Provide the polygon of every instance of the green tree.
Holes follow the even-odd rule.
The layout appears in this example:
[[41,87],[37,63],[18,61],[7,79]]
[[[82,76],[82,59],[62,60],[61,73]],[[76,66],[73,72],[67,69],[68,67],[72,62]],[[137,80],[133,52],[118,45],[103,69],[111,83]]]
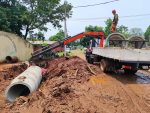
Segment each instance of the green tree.
[[80,40],[80,44],[84,47],[88,47],[90,44],[90,40],[92,40],[92,42],[95,41],[94,37],[92,36],[85,36],[81,39]]
[[80,41],[74,41],[69,43],[66,45],[70,47],[75,46],[80,46]]
[[44,34],[41,32],[37,32],[39,33],[35,33],[34,36],[34,38],[35,36],[37,40],[41,40],[44,41],[45,39]]
[[129,37],[128,27],[127,27],[123,25],[122,25],[117,28],[117,32],[121,33],[122,34],[126,37]]
[[70,17],[72,13],[71,11],[72,7],[71,4],[67,3],[67,2],[61,5],[60,2],[60,0],[22,0],[24,5],[28,7],[28,9],[29,13],[25,15],[28,19],[28,24],[26,24],[25,29],[26,33],[25,34],[25,39],[27,35],[30,30],[39,29],[41,31],[47,31],[46,23],[47,25],[47,23],[51,23],[54,27],[61,27],[60,22],[64,20],[65,15],[65,11],[66,11],[66,15],[68,19]]
[[104,30],[105,36],[107,37],[110,33],[111,35],[110,28],[111,30],[112,20],[110,18],[105,21],[106,26]]
[[[94,37],[92,36],[84,36],[84,38],[80,39],[80,44],[85,47],[88,47],[91,39],[93,42],[96,41]],[[90,25],[86,27],[85,28],[85,32],[92,32],[90,31],[95,32],[93,31],[98,32],[104,32],[104,31],[103,27],[99,26],[94,26]]]
[[85,31],[88,32],[94,31],[97,32],[104,32],[103,27],[99,26],[95,26],[89,25],[90,26],[86,26]]
[[0,30],[3,31],[10,32],[20,35],[18,36],[22,36],[22,34],[21,30],[23,30],[23,27],[26,23],[26,18],[25,20],[24,15],[27,11],[26,7],[20,4],[19,3],[17,0],[1,0],[0,3]]
[[[67,3],[61,4],[60,3],[61,0],[1,0],[0,3],[0,30],[11,32],[15,33],[21,36],[22,35],[25,37],[23,38],[26,39],[28,34],[30,31],[34,31],[34,29],[38,29],[40,31],[47,31],[48,28],[46,27],[47,23],[51,23],[54,27],[61,27],[60,22],[64,20],[65,14],[66,11],[66,17],[68,18],[71,16],[72,12],[71,10],[72,8],[71,4]],[[22,33],[22,32],[24,29],[25,33],[24,35]]]
[[150,25],[149,25],[145,33],[144,34],[146,40],[150,41]]
[[60,41],[64,40],[64,36],[65,38],[64,33],[62,30],[60,31],[54,35],[49,38],[50,41]]

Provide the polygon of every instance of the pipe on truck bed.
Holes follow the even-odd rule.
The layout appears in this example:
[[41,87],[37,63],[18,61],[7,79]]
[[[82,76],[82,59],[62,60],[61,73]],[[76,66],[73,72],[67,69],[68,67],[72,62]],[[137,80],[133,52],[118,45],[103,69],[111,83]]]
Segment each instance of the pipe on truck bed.
[[7,88],[5,92],[5,95],[8,101],[13,102],[14,102],[17,97],[22,96],[26,96],[37,89],[38,88],[42,78],[42,71],[40,67],[36,66],[30,66],[30,67],[14,79],[11,83]]

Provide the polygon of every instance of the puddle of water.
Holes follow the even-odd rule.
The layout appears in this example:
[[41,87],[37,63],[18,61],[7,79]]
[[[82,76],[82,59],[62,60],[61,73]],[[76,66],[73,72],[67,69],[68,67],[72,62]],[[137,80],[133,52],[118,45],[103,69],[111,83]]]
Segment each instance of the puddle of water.
[[109,74],[109,76],[113,77],[125,84],[150,84],[150,73],[147,73],[139,71],[137,73],[133,74],[126,74],[122,71],[118,71],[120,72],[113,74]]
[[136,73],[137,78],[136,81],[137,83],[144,84],[150,84],[150,76],[140,73]]

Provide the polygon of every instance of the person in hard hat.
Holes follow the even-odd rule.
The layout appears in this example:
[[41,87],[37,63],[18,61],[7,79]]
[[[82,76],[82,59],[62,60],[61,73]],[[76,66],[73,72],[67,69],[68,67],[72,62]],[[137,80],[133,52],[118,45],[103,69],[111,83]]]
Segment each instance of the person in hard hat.
[[119,18],[118,20],[118,13],[117,15],[116,10],[112,10],[112,13],[114,16],[112,23],[111,29],[111,33],[117,32],[116,31],[116,27],[118,23]]

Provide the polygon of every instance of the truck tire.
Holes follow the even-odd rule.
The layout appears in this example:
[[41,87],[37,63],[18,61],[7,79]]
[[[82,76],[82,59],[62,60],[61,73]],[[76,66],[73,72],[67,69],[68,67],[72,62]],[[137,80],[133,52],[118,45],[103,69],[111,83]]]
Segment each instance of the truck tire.
[[100,63],[100,68],[104,73],[108,72],[109,63],[108,60],[104,59],[102,59]]
[[93,60],[92,57],[91,59],[89,55],[87,58],[86,56],[86,61],[91,64],[93,64]]
[[90,58],[88,57],[86,57],[86,60],[89,64],[90,62]]
[[127,74],[134,74],[138,71],[136,70],[124,69],[124,73]]

